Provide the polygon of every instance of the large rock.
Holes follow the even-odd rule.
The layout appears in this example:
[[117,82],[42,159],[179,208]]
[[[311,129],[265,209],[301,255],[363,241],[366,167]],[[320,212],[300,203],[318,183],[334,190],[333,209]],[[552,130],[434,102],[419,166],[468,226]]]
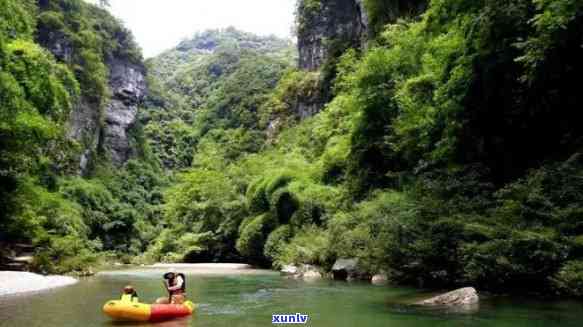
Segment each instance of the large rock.
[[294,265],[285,265],[280,269],[280,273],[285,276],[293,276],[297,275],[300,271],[298,267]]
[[358,260],[353,258],[349,259],[337,259],[332,268],[332,272],[334,279],[339,280],[346,280],[350,278],[355,274],[357,270]]
[[343,258],[336,260],[332,268],[332,272],[334,279],[339,280],[345,280],[368,279],[370,278],[370,274],[360,268],[358,264],[358,259],[352,258]]
[[388,283],[388,276],[384,273],[380,273],[372,276],[371,281],[372,284],[377,285],[384,285]]
[[417,304],[424,305],[432,305],[455,306],[469,306],[474,305],[479,303],[479,297],[477,291],[472,287],[466,287],[449,292],[429,299],[418,302]]
[[317,280],[323,278],[320,268],[316,266],[307,264],[302,264],[298,266],[289,264],[291,265],[284,265],[280,270],[281,274],[290,278],[309,280],[307,281]]

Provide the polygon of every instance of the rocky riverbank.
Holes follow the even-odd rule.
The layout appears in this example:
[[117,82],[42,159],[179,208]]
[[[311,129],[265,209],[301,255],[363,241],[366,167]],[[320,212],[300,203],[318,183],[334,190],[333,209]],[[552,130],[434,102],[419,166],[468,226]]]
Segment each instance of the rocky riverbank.
[[77,283],[77,279],[66,276],[45,276],[27,272],[5,271],[0,271],[0,296],[10,295],[15,294],[41,291],[71,285]]

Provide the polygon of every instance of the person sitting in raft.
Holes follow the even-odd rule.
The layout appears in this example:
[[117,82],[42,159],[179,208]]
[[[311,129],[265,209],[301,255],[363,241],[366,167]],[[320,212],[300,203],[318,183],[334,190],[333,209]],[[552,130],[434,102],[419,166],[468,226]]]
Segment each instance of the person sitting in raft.
[[184,274],[172,272],[168,272],[162,276],[165,280],[165,286],[169,294],[169,298],[159,298],[155,303],[162,304],[183,304],[186,299],[186,279]]
[[135,302],[135,303],[139,302],[138,295],[135,289],[130,285],[129,285],[125,287],[124,286],[123,293],[121,299],[121,301],[128,302]]

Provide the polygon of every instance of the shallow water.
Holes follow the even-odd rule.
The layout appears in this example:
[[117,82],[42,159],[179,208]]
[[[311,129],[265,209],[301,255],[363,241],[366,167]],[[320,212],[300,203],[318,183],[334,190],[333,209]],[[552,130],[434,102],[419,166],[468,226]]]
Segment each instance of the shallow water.
[[[265,271],[251,271],[244,274],[215,274],[211,275],[187,274],[189,297],[200,305],[194,317],[165,323],[153,324],[128,324],[131,326],[158,326],[162,327],[207,326],[235,327],[240,326],[270,326],[272,313],[298,313],[309,314],[309,326],[406,326],[434,327],[448,326],[583,326],[583,302],[564,301],[560,302],[547,302],[524,298],[486,298],[475,310],[455,312],[450,310],[417,308],[402,304],[427,295],[411,289],[372,285],[363,283],[349,283],[329,281],[307,282],[286,279],[273,272]],[[127,324],[114,323],[101,313],[101,307],[107,300],[118,297],[121,288],[130,283],[136,287],[142,302],[150,302],[162,294],[161,270],[142,269],[112,272],[86,279],[75,285],[45,292],[0,298],[0,327],[23,326],[27,327],[74,326],[123,326]]]

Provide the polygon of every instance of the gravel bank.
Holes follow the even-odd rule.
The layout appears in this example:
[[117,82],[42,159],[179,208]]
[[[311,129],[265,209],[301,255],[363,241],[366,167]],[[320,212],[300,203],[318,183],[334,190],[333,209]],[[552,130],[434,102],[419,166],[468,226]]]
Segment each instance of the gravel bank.
[[22,293],[41,291],[71,285],[77,282],[76,278],[65,276],[44,276],[32,273],[26,272],[0,271],[0,296]]

